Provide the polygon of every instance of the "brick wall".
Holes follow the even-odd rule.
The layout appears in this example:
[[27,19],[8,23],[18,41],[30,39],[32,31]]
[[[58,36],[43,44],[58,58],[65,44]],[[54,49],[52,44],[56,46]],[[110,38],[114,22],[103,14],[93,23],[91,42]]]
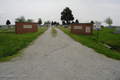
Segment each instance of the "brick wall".
[[37,32],[38,30],[37,24],[39,23],[35,23],[21,22],[16,22],[15,25],[15,33],[17,34],[28,33],[33,32]]
[[80,34],[89,35],[93,35],[93,24],[89,23],[82,23],[78,24],[74,23],[72,24],[71,25],[71,33],[76,34]]

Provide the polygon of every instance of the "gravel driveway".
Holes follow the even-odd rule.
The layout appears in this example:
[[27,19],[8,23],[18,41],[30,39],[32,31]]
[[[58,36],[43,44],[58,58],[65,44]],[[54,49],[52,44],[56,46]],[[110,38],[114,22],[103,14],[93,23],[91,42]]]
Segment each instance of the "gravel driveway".
[[57,29],[57,35],[56,37],[52,37],[51,32],[52,28],[50,27],[47,31],[36,39],[33,43],[23,50],[23,53],[19,56],[15,58],[8,62],[2,63],[0,63],[0,80],[120,80],[120,61],[115,60],[108,58],[103,55],[97,53],[92,49],[82,45],[79,43],[75,41],[61,31],[62,30]]

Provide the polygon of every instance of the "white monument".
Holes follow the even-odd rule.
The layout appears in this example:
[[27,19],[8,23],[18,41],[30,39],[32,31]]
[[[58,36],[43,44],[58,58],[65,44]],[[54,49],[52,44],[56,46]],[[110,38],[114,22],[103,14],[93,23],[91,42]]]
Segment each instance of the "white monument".
[[38,29],[42,28],[41,27],[38,23]]
[[120,26],[116,26],[115,28],[115,32],[113,33],[120,34]]
[[8,26],[6,25],[2,25],[1,29],[8,29]]
[[96,30],[96,25],[93,25],[93,30]]
[[102,30],[101,27],[101,22],[96,22],[98,21],[95,22],[96,26],[96,30],[101,31]]
[[12,26],[10,26],[10,28],[15,28]]

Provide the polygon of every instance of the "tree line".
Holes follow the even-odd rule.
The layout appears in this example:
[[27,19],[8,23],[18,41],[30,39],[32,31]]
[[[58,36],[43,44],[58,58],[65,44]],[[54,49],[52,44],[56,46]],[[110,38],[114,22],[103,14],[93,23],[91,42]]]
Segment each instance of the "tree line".
[[[35,21],[32,19],[28,19],[26,20],[24,16],[20,16],[20,17],[15,19],[15,22],[28,22],[33,23]],[[42,19],[40,17],[38,20],[38,24],[42,24]]]
[[[62,22],[63,25],[66,25],[64,24],[69,25],[71,23],[79,23],[78,19],[77,18],[75,22],[72,20],[74,20],[74,16],[73,16],[71,8],[70,10],[69,7],[66,7],[61,13],[61,18],[60,18]],[[108,17],[103,21],[110,26],[113,22],[111,18],[109,17]],[[94,21],[89,22],[93,24],[94,24]]]

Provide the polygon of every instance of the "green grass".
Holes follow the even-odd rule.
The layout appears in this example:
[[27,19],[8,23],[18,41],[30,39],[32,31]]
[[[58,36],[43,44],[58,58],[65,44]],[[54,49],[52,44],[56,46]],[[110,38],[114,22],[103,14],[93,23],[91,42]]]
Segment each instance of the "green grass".
[[120,34],[113,34],[115,30],[116,29],[109,29],[105,28],[101,31],[99,31],[99,35],[97,39],[97,31],[95,31],[94,29],[93,34],[92,36],[86,35],[75,34],[71,34],[71,30],[69,28],[57,27],[57,28],[61,29],[61,30],[72,38],[76,41],[81,42],[79,43],[83,43],[82,44],[94,49],[95,51],[108,57],[111,58],[115,59],[120,60],[120,53],[115,51],[115,50],[113,50],[109,49],[102,44],[103,43],[104,43],[112,47],[116,47],[116,51],[117,50],[120,49]]
[[[14,28],[12,29],[13,28],[3,29],[0,28],[0,32],[1,30],[0,34],[6,34],[13,33],[14,34],[15,33],[15,29]],[[12,32],[8,32],[8,30],[14,30]]]
[[52,27],[52,31],[51,32],[53,37],[56,37],[57,33],[56,29]]
[[0,32],[0,61],[4,61],[5,57],[12,56],[14,56],[14,53],[16,56],[16,52],[17,53],[22,49],[28,46],[30,42],[32,42],[34,40],[41,34],[49,28],[47,27],[43,27],[40,29],[38,29],[38,32],[31,33],[19,34],[15,34],[15,32],[10,33],[5,31],[4,33],[2,32]]

